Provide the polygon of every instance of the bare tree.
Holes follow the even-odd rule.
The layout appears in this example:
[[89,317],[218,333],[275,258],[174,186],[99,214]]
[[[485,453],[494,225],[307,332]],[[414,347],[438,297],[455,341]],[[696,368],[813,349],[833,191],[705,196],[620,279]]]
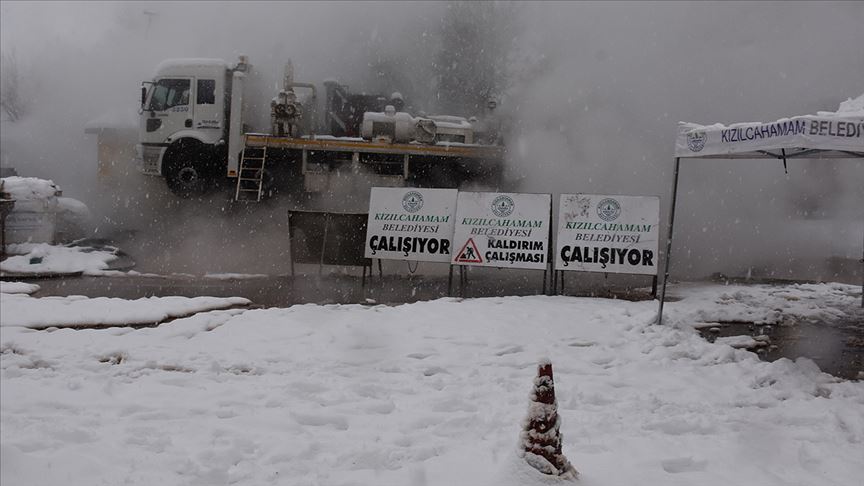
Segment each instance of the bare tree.
[[14,48],[0,54],[0,106],[6,113],[10,121],[14,122],[19,120],[27,113],[29,105],[28,101],[22,92],[21,83],[21,75],[18,60]]

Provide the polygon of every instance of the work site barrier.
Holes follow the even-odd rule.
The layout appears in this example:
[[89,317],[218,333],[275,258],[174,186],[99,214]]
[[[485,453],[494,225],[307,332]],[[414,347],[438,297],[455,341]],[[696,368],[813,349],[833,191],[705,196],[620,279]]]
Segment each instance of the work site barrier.
[[295,275],[295,263],[319,265],[319,275],[325,265],[358,266],[363,267],[364,285],[367,267],[371,272],[372,260],[363,256],[368,214],[364,213],[338,213],[311,211],[289,211],[289,227],[291,266],[291,275]]

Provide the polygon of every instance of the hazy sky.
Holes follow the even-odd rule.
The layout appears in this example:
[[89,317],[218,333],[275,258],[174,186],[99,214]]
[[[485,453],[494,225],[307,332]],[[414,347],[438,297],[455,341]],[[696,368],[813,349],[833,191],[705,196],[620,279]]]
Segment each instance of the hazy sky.
[[[521,179],[529,191],[651,194],[663,196],[664,219],[668,205],[675,131],[678,120],[700,123],[758,121],[835,109],[841,101],[864,93],[864,2],[645,2],[631,3],[531,2],[520,5],[513,67],[522,69],[520,78],[502,97],[502,106],[518,128],[511,141],[510,175]],[[0,3],[0,34],[4,51],[14,48],[34,98],[32,119],[15,128],[4,125],[4,156],[42,176],[50,167],[54,178],[74,189],[77,175],[92,170],[93,140],[83,136],[83,124],[106,113],[136,110],[140,81],[149,77],[160,60],[173,57],[220,57],[230,60],[247,53],[258,66],[277,74],[286,58],[293,59],[299,81],[319,82],[331,76],[363,86],[371,58],[394,55],[411,58],[416,66],[435,54],[431,36],[439,30],[445,3],[385,2],[376,3],[222,2],[5,2]],[[718,263],[743,236],[766,230],[764,225],[801,217],[800,197],[817,200],[808,207],[859,222],[864,218],[864,167],[861,162],[792,162],[787,177],[778,162],[689,162],[682,174],[681,227],[693,229],[680,240],[717,248],[710,258]],[[760,220],[742,228],[736,218]],[[33,144],[36,132],[54,135]],[[852,241],[854,234],[843,234],[837,238]]]

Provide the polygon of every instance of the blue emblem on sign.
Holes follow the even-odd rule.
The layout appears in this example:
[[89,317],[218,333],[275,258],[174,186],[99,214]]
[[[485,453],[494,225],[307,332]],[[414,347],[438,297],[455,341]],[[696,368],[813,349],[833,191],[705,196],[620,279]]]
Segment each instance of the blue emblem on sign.
[[691,132],[687,134],[687,144],[689,149],[694,152],[699,152],[704,148],[707,138],[707,134],[704,132]]
[[597,207],[597,213],[600,218],[605,221],[613,221],[619,217],[621,212],[621,207],[617,200],[610,198],[608,198],[601,200]]
[[422,195],[418,192],[414,191],[410,191],[403,196],[402,203],[403,207],[407,212],[412,213],[419,211],[423,206],[423,199]]

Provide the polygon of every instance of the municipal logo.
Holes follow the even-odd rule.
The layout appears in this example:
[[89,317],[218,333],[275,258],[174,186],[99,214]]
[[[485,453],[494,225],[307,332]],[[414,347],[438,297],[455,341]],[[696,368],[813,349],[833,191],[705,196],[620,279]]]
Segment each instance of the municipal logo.
[[613,221],[619,217],[621,212],[621,207],[617,200],[610,198],[608,198],[601,200],[597,207],[597,213],[600,218],[605,221]]
[[504,195],[500,195],[494,199],[491,205],[491,209],[494,214],[499,217],[505,217],[509,216],[513,212],[515,205],[514,201],[508,196]]
[[704,148],[707,138],[707,134],[704,132],[691,132],[687,134],[687,144],[690,150],[694,152],[699,152]]
[[423,199],[422,195],[418,192],[414,191],[410,191],[403,196],[402,203],[403,208],[408,212],[413,213],[419,211],[423,206]]

